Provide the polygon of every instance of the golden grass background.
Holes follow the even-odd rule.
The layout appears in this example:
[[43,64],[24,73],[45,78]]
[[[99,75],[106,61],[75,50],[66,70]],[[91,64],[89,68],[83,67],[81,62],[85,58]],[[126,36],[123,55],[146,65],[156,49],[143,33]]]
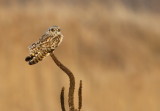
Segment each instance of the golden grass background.
[[0,57],[0,111],[61,111],[59,97],[62,85],[66,87],[65,95],[67,98],[68,84],[68,78],[55,64],[49,56],[41,62],[33,66],[29,66],[24,60],[28,52],[27,46],[37,40],[51,25],[56,25],[61,26],[64,39],[61,45],[56,49],[55,54],[75,75],[76,79],[76,89],[75,98],[77,98],[77,92],[79,80],[83,80],[83,111],[160,111],[160,68],[160,14],[142,10],[134,11],[120,4],[116,4],[112,6],[108,7],[104,4],[93,2],[86,5],[79,5],[60,3],[48,3],[40,4],[31,3],[27,5],[19,5],[13,3],[7,7],[3,6],[0,7],[0,48],[1,52]]

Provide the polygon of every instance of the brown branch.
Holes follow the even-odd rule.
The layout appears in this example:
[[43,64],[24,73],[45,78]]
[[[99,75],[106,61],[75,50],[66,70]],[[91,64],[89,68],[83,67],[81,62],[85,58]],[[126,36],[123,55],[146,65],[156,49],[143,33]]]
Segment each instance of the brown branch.
[[61,101],[61,107],[62,111],[67,111],[65,110],[64,97],[64,86],[61,91],[60,99]]
[[80,83],[78,93],[79,100],[78,109],[80,111],[82,107],[82,80],[80,80]]
[[69,94],[68,93],[69,100],[68,98],[69,109],[70,111],[74,111],[75,110],[74,105],[74,95],[75,83],[75,79],[73,73],[59,61],[53,53],[50,53],[50,55],[58,67],[64,71],[68,76],[70,81]]

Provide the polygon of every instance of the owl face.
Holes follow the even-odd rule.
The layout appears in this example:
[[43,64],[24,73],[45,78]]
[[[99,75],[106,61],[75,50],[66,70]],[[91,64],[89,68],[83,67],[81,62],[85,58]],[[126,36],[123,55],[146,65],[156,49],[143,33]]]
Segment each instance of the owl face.
[[53,26],[48,29],[48,33],[52,34],[53,35],[59,35],[61,33],[60,30],[61,32],[60,27],[56,26]]

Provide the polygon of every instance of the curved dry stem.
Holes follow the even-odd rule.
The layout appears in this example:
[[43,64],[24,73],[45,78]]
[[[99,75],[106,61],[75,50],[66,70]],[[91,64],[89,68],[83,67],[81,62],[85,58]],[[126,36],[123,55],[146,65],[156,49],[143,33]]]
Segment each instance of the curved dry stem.
[[69,109],[70,111],[74,111],[75,110],[74,105],[74,95],[75,83],[75,79],[73,73],[65,66],[59,61],[53,53],[50,53],[50,55],[58,67],[64,71],[68,76],[70,80],[69,95],[68,93],[69,100],[68,98]]

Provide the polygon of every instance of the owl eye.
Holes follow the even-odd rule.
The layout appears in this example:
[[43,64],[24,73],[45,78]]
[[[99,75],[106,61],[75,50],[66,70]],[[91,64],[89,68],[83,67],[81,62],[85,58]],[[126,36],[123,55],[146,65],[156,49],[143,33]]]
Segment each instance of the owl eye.
[[51,30],[53,33],[54,29],[53,28],[49,30]]
[[62,30],[58,29],[58,33],[59,32]]

